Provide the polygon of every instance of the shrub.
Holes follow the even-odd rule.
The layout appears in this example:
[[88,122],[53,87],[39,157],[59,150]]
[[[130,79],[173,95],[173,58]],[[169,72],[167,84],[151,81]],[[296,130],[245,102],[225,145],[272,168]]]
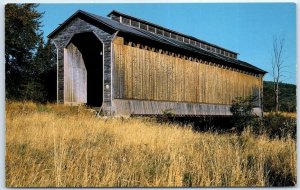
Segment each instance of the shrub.
[[280,113],[276,113],[270,112],[272,113],[267,114],[262,118],[255,116],[252,111],[254,106],[255,98],[253,97],[247,97],[245,98],[239,97],[234,100],[230,110],[233,114],[231,123],[239,135],[246,128],[250,128],[251,132],[257,135],[265,134],[271,138],[281,138],[290,136],[295,139],[296,137],[296,118],[289,116],[291,115],[285,115]]
[[264,117],[263,122],[264,130],[266,134],[270,137],[278,137],[280,138],[290,136],[294,138],[295,140],[296,136],[296,118],[291,117],[286,115],[280,114],[282,113],[277,113],[271,112]]
[[166,117],[171,117],[175,115],[174,111],[172,111],[174,110],[170,108],[168,109],[162,110],[163,115],[168,116]]
[[166,123],[174,121],[174,119],[175,113],[173,109],[169,108],[168,109],[160,110],[162,111],[162,115],[157,118],[158,120],[158,122],[164,122],[162,123],[166,122]]
[[253,127],[253,126],[258,124],[259,122],[259,118],[258,118],[253,114],[254,102],[256,99],[255,97],[251,96],[245,98],[243,97],[238,97],[234,100],[233,101],[230,111],[232,112],[232,124],[233,126],[237,131],[239,133],[245,129],[247,127]]

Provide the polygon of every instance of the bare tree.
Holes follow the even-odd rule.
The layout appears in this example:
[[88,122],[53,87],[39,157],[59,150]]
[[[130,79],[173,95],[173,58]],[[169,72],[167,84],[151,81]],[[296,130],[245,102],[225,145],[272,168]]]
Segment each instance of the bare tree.
[[278,112],[279,110],[279,83],[282,81],[280,81],[283,76],[283,74],[282,76],[284,66],[283,63],[284,62],[283,55],[284,43],[285,39],[284,38],[280,38],[274,37],[273,40],[272,59],[272,72],[274,85],[275,111]]

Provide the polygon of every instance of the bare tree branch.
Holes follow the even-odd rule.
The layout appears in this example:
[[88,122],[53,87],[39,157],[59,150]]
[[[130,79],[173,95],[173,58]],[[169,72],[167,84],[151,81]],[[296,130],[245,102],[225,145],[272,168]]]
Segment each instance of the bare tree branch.
[[275,111],[278,112],[279,110],[279,82],[280,84],[282,78],[285,77],[282,73],[283,73],[283,69],[285,68],[284,63],[283,55],[284,47],[284,43],[285,39],[282,37],[278,39],[277,37],[273,37],[273,42],[272,51],[273,49],[271,63],[272,67],[272,71],[274,86],[274,93]]

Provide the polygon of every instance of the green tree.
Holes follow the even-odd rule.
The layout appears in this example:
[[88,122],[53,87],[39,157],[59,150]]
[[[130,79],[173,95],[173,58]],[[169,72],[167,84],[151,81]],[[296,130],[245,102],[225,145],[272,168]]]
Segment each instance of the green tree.
[[5,56],[6,78],[6,97],[16,99],[25,99],[24,92],[29,90],[28,86],[31,76],[32,78],[33,59],[38,47],[42,40],[42,31],[40,30],[41,24],[41,20],[43,13],[41,13],[36,10],[37,4],[7,4],[5,7]]
[[45,44],[42,37],[43,33],[40,29],[41,25],[41,20],[43,13],[38,12],[36,9],[38,5],[36,4],[7,4],[5,8],[5,36],[6,34],[5,45],[6,73],[6,97],[10,99],[17,99],[28,100],[28,99],[41,102],[50,101],[54,101],[56,97],[56,53],[54,45],[49,41]]
[[49,39],[45,45],[42,40],[39,47],[38,47],[36,55],[33,61],[33,63],[31,71],[32,78],[30,87],[36,88],[34,90],[35,94],[29,95],[31,98],[41,102],[50,101],[54,101],[56,98],[56,50],[54,45]]

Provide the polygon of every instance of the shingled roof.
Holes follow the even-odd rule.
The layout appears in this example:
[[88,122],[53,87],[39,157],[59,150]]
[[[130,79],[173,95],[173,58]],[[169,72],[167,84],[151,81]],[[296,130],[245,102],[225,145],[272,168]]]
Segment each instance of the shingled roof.
[[[177,40],[153,33],[149,31],[134,27],[121,23],[109,18],[97,15],[80,10],[76,12],[57,28],[53,32],[48,35],[48,38],[52,38],[66,25],[76,16],[83,16],[88,19],[92,19],[92,20],[100,23],[120,33],[124,33],[154,41],[160,43],[178,48],[183,49],[196,54],[204,55],[213,59],[221,60],[233,66],[241,67],[252,71],[256,73],[263,74],[267,73],[267,72],[246,62],[236,59],[224,56],[220,54],[214,53],[192,45],[187,43],[181,42]],[[113,10],[109,15],[114,13],[123,14]],[[211,45],[215,47],[220,47],[213,44],[203,41],[204,42]],[[235,53],[235,52],[223,48],[221,49]],[[200,40],[191,36],[187,36],[190,38]],[[146,22],[153,24],[147,21],[140,19],[141,21]],[[183,35],[185,35],[177,32],[176,33]],[[162,27],[157,25],[155,26]]]

